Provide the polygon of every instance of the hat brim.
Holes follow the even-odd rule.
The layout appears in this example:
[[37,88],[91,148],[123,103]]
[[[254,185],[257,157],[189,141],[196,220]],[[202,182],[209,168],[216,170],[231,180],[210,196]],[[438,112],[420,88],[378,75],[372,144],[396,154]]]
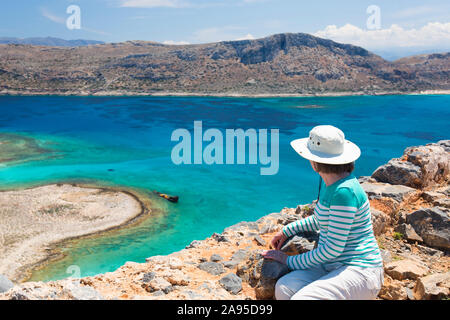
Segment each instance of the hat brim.
[[360,148],[356,145],[350,141],[346,140],[344,144],[344,149],[342,153],[338,155],[332,155],[325,153],[310,150],[307,145],[309,138],[302,138],[294,140],[290,143],[292,147],[299,155],[308,160],[320,163],[331,164],[343,164],[350,163],[356,160],[360,157],[361,153]]

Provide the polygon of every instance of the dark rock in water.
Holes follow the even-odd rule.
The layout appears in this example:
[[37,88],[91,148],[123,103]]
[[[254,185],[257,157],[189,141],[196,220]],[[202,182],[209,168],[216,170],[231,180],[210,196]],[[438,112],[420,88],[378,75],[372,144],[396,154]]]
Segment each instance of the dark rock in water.
[[429,246],[448,250],[450,247],[450,220],[449,218],[450,210],[442,207],[434,207],[430,208],[420,209],[409,214],[406,218],[406,222],[412,226],[419,236],[423,238],[424,243]]
[[107,169],[107,171],[112,172],[116,170],[113,169]]
[[239,293],[242,289],[242,279],[237,276],[236,274],[232,273],[230,273],[219,280],[219,283],[228,291],[233,294],[235,294]]
[[157,191],[153,191],[155,194],[171,202],[175,202],[174,203],[178,202],[179,198],[178,196],[174,196],[161,193]]
[[223,265],[219,263],[215,262],[203,262],[198,265],[198,268],[213,275],[219,275],[225,272]]
[[0,293],[6,292],[7,291],[13,287],[14,285],[8,278],[3,275],[0,274]]

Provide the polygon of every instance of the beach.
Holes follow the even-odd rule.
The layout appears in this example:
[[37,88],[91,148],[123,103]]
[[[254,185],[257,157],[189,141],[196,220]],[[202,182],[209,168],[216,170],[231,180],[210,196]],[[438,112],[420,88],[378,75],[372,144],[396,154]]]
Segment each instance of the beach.
[[57,258],[59,254],[56,247],[61,241],[98,233],[117,228],[132,222],[149,211],[136,196],[128,192],[105,188],[100,188],[71,184],[52,184],[32,188],[0,192],[0,254],[2,258],[0,262],[0,272],[15,282],[26,280],[29,275],[30,270],[44,263],[49,259]]
[[433,90],[411,91],[359,91],[351,92],[347,91],[337,92],[296,93],[255,93],[233,92],[172,92],[168,91],[160,92],[141,92],[114,90],[90,91],[54,91],[48,90],[44,91],[26,90],[16,90],[6,89],[0,91],[0,96],[87,96],[97,96],[101,97],[116,96],[134,96],[177,97],[226,97],[249,98],[271,98],[294,97],[333,97],[362,96],[369,95],[373,96],[396,95],[450,95],[450,90]]

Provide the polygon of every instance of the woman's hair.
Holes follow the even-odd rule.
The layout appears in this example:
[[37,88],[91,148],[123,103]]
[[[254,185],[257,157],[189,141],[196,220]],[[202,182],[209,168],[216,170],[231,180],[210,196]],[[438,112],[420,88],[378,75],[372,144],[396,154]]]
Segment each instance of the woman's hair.
[[354,169],[354,162],[339,165],[327,164],[315,162],[315,165],[318,172],[325,173],[329,173],[340,174],[346,172],[351,173]]

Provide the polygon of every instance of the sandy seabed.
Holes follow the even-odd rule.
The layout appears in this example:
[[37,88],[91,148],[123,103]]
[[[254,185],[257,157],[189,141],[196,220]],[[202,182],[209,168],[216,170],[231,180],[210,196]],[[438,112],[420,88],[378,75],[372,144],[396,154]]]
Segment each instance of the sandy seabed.
[[29,271],[35,266],[47,260],[54,252],[55,245],[64,240],[85,236],[116,228],[131,222],[147,210],[137,197],[128,192],[105,188],[99,188],[68,184],[52,184],[33,188],[0,192],[0,273],[15,281],[25,280],[29,275]]

